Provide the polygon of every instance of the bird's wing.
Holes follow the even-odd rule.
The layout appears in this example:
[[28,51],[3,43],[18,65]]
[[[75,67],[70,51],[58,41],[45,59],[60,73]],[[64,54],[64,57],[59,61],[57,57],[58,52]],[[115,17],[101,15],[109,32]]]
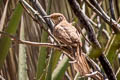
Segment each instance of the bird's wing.
[[64,28],[65,27],[63,27],[60,25],[59,25],[54,28],[54,32],[53,32],[55,37],[61,42],[65,44],[69,44],[67,45],[72,44],[71,38],[70,37]]
[[66,30],[66,32],[69,36],[71,39],[73,43],[80,43],[81,42],[80,39],[80,35],[75,27],[71,25],[64,27],[64,30]]

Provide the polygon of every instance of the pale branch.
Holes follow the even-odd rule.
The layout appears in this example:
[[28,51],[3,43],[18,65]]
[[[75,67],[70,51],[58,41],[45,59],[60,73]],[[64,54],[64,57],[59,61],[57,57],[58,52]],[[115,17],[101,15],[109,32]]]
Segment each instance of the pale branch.
[[5,80],[5,78],[4,77],[0,75],[0,80]]
[[81,76],[80,78],[89,77],[91,77],[96,80],[104,80],[103,76],[100,72],[96,71],[94,72],[93,72],[90,74],[86,74],[85,76]]
[[118,22],[120,22],[120,16],[117,21]]
[[[43,8],[42,7],[38,0],[31,0],[29,1],[33,3],[32,4],[35,8],[40,14],[42,16],[47,16],[47,14]],[[49,25],[46,27],[49,27],[52,33],[54,25],[52,21],[50,19],[44,18],[44,20],[45,20],[47,25]]]
[[[27,12],[28,14],[28,12],[30,10],[33,14],[40,14],[37,12],[39,11],[37,11],[33,8],[24,0],[19,0],[19,1]],[[39,15],[40,21],[42,21],[45,25],[46,23],[42,16],[40,15]],[[28,9],[29,9],[28,11],[27,8]],[[29,12],[29,14],[30,14],[30,13]]]
[[4,35],[1,37],[7,36],[13,41],[19,44],[23,44],[28,45],[39,47],[47,47],[57,49],[63,52],[63,54],[65,54],[67,56],[73,61],[76,60],[70,55],[70,51],[66,49],[66,45],[58,45],[49,43],[45,43],[33,42],[29,41],[21,40],[14,36],[5,32],[0,31],[0,34]]
[[[32,13],[35,11],[36,12],[28,3],[26,4],[25,5],[24,1],[20,0],[20,3],[24,9],[33,20],[36,21],[35,16],[34,18],[34,14],[33,16],[30,11],[27,9],[32,8],[31,10],[33,10]],[[43,18],[41,18],[41,20],[44,24],[45,23]],[[26,1],[25,0],[25,2],[26,2]],[[25,8],[25,6],[26,6],[26,7]],[[26,8],[27,7],[29,8]]]
[[39,46],[43,47],[47,47],[59,49],[60,45],[50,44],[52,43],[45,43],[33,42],[29,41],[21,40],[16,37],[5,32],[1,32],[0,30],[0,34],[10,37],[11,40],[17,42],[19,44],[24,44],[34,46],[38,46],[39,48]]

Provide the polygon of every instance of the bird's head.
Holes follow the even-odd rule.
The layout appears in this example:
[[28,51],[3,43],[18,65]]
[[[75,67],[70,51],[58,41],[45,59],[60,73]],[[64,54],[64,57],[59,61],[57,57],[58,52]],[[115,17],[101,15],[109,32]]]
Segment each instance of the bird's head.
[[44,16],[44,18],[48,18],[52,19],[52,20],[56,26],[58,24],[62,21],[66,19],[65,18],[63,14],[59,13],[53,13],[53,14],[46,16]]

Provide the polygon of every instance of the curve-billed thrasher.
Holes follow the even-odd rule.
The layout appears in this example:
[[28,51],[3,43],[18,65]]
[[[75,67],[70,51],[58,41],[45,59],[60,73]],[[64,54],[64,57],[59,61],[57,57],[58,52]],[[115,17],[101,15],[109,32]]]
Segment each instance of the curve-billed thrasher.
[[[73,65],[75,69],[75,70],[80,72],[80,75],[90,74],[90,69],[87,62],[85,57],[81,52],[80,50],[78,52],[78,45],[80,49],[81,47],[82,45],[79,32],[77,30],[73,25],[72,27],[72,24],[67,21],[63,14],[59,13],[54,13],[52,14],[44,17],[51,18],[54,24],[55,24],[53,32],[54,36],[62,43],[66,45],[70,46],[74,49],[73,51],[75,52],[73,52],[75,56],[74,57],[76,61],[76,62],[73,63]],[[73,57],[73,54],[72,55]]]

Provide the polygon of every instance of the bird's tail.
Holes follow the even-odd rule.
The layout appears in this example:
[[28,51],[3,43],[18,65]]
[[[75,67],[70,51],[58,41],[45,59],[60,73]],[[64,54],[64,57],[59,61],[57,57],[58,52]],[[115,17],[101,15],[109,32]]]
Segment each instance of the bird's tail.
[[80,73],[81,76],[85,76],[85,74],[90,74],[90,68],[87,61],[84,53],[82,52],[80,44],[79,46],[78,44],[77,49],[75,53],[75,58],[76,62],[74,63],[73,64],[74,67],[76,71]]

